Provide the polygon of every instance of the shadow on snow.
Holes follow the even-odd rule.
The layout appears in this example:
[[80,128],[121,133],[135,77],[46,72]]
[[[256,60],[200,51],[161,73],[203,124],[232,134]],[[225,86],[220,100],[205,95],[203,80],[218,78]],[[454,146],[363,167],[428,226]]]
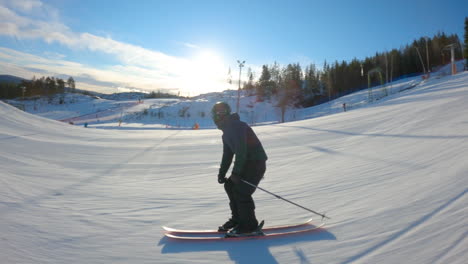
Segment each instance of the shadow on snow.
[[[164,236],[160,241],[158,245],[164,245],[162,249],[162,254],[172,254],[188,252],[202,252],[223,251],[227,252],[231,260],[238,264],[247,263],[278,263],[269,250],[270,247],[280,246],[288,244],[292,245],[301,242],[318,242],[324,240],[336,240],[336,236],[323,228],[315,232],[293,235],[277,238],[271,238],[234,241],[225,240],[219,241],[193,241],[173,240]],[[311,263],[302,252],[299,248],[294,247],[294,254],[296,254],[301,261],[301,263]]]

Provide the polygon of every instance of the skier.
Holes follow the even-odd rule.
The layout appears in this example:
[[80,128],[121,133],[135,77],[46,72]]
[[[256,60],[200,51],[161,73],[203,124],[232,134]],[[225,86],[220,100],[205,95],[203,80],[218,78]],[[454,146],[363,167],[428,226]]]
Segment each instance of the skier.
[[[255,215],[255,205],[252,196],[256,188],[245,183],[242,180],[249,182],[254,185],[258,185],[265,172],[267,156],[260,141],[250,126],[241,121],[238,113],[232,113],[229,105],[224,102],[217,102],[212,109],[212,118],[218,129],[223,131],[222,139],[223,143],[223,154],[218,176],[218,183],[223,184],[229,200],[229,204],[231,211],[231,217],[226,223],[219,227],[219,231],[229,231],[228,234],[234,236],[252,232],[256,230],[258,226],[258,222]],[[228,179],[226,176],[235,154],[235,160],[231,175]]]

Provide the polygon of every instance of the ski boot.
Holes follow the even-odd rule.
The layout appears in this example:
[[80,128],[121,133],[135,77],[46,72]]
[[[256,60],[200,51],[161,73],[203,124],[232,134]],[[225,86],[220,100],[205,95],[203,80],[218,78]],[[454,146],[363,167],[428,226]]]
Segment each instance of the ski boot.
[[239,223],[231,218],[227,221],[227,222],[222,225],[218,227],[218,232],[227,232],[232,229],[235,228],[238,224]]
[[261,222],[256,228],[252,229],[245,229],[240,227],[239,225],[233,228],[227,232],[225,236],[226,238],[235,237],[240,237],[257,236],[261,236],[265,235],[262,230],[264,223],[264,221],[261,221]]

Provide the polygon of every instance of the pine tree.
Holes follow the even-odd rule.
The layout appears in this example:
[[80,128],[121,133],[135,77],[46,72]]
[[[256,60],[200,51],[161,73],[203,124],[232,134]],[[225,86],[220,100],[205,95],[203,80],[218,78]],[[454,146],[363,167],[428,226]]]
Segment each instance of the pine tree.
[[297,64],[289,64],[283,69],[281,81],[279,86],[278,99],[278,106],[281,110],[281,122],[285,122],[285,115],[287,108],[291,106],[298,107],[303,101],[302,82],[303,84],[302,71],[300,66],[298,62]]
[[71,90],[72,93],[76,92],[75,91],[75,82],[73,78],[74,77],[69,77],[67,81],[67,84]]
[[64,93],[65,89],[65,83],[63,79],[57,79],[57,87],[58,93]]
[[251,68],[249,67],[247,70],[248,81],[245,83],[243,89],[247,91],[249,96],[253,95],[254,89],[255,88],[253,83],[254,77],[253,73]]
[[464,39],[464,52],[463,52],[465,59],[465,68],[468,69],[468,17],[466,17],[465,20],[465,25],[464,30],[465,28]]
[[270,98],[269,97],[271,94],[271,88],[270,90],[271,82],[271,74],[267,65],[263,65],[262,68],[262,72],[257,85],[256,88],[257,97],[257,101],[263,101],[266,97]]
[[232,79],[231,68],[229,67],[228,73],[228,77],[227,82],[230,84],[232,84]]
[[313,106],[315,104],[316,98],[316,97],[320,95],[320,84],[319,77],[320,79],[320,74],[315,65],[316,64],[310,64],[310,65],[306,67],[305,71],[304,82],[304,91],[303,89],[304,97],[304,101],[302,105],[305,107]]
[[296,106],[301,103],[303,99],[302,84],[303,83],[302,72],[301,66],[298,63],[294,64],[288,64],[283,71],[284,85],[283,87],[285,90],[284,96],[287,98],[283,98],[286,105],[292,105]]

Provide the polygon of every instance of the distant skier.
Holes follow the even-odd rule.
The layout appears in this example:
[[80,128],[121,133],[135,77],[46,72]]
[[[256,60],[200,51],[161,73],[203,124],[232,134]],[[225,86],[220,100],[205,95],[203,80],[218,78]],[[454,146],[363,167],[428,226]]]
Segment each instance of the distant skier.
[[[226,223],[219,227],[219,231],[229,231],[229,233],[235,235],[252,232],[257,229],[258,223],[255,214],[255,205],[252,196],[256,189],[240,180],[245,180],[257,186],[265,173],[267,156],[260,141],[250,126],[240,120],[239,114],[235,113],[231,114],[230,106],[224,102],[217,102],[212,109],[212,117],[214,122],[218,128],[223,131],[222,139],[223,143],[223,154],[218,176],[218,182],[224,185],[225,190],[229,198],[229,203],[232,216]],[[232,173],[229,178],[225,178],[232,161],[235,154],[235,159]]]

